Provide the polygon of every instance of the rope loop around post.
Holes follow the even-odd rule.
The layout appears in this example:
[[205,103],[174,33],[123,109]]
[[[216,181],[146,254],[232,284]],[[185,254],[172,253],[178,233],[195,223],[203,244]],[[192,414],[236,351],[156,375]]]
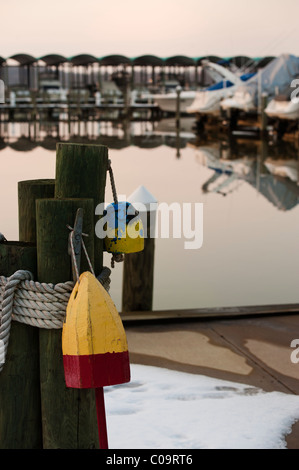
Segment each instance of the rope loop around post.
[[[0,372],[3,368],[8,346],[12,320],[32,326],[40,328],[51,329],[61,329],[65,318],[67,305],[75,284],[73,281],[68,281],[54,285],[45,283],[34,282],[32,273],[24,270],[18,270],[13,275],[8,278],[0,275]],[[105,266],[97,277],[98,280],[108,292],[110,287],[110,278],[111,270]]]
[[12,312],[14,297],[15,292],[18,286],[21,281],[30,281],[34,279],[32,275],[29,271],[19,270],[9,277],[6,285],[4,289],[2,304],[2,312],[0,320],[0,343],[2,354],[1,353],[0,371],[2,370],[4,365],[9,339],[12,316]]

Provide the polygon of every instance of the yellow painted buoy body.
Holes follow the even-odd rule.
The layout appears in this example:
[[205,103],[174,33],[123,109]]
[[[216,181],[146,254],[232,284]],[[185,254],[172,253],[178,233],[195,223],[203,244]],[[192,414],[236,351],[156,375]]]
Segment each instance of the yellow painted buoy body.
[[104,213],[107,218],[107,235],[104,241],[107,252],[112,253],[133,253],[141,251],[144,249],[144,230],[141,218],[131,204],[127,202],[112,203],[107,207]]
[[65,322],[63,326],[62,339],[62,349],[66,383],[67,387],[78,388],[95,388],[124,383],[130,381],[130,371],[128,347],[125,331],[119,314],[111,298],[104,288],[91,272],[84,272],[75,286],[68,303]]

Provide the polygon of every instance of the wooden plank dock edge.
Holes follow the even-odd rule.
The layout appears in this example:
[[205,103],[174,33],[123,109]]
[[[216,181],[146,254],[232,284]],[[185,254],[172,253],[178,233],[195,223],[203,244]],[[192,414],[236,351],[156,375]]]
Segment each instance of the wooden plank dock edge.
[[285,315],[294,314],[299,314],[299,304],[283,304],[279,305],[246,306],[240,307],[221,307],[209,308],[189,309],[167,310],[141,311],[127,312],[123,312],[120,314],[123,322],[141,322],[180,321],[201,319],[205,320],[222,319],[236,319],[244,317],[257,316]]

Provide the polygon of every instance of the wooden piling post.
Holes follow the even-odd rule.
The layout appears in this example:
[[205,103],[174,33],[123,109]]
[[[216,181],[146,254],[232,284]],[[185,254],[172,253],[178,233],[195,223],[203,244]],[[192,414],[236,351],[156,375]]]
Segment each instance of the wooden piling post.
[[[42,428],[41,424],[39,374],[39,333],[38,328],[13,321],[11,327],[6,363],[0,375],[0,400],[1,404],[0,419],[0,448],[42,448]],[[54,193],[55,180],[36,180],[22,181],[18,183],[19,238],[20,242],[5,242],[0,245],[0,275],[8,277],[21,269],[30,271],[36,281],[37,275],[36,234],[36,217],[35,202],[36,198],[53,197]]]
[[[94,202],[94,207],[93,214],[95,214],[95,207],[100,203],[104,202],[106,180],[108,165],[108,147],[101,145],[94,145],[63,143],[57,143],[56,173],[56,177],[55,198],[92,198]],[[95,239],[95,249],[94,268],[97,276],[101,271],[103,266],[103,240],[97,237]],[[94,221],[93,228],[95,226],[98,216],[94,216]]]
[[[154,265],[155,245],[154,228],[156,213],[155,209],[157,204],[156,200],[142,185],[127,199],[140,213],[144,227],[146,230],[144,242],[144,248],[141,252],[126,254],[124,259],[123,274],[122,301],[122,312],[139,311],[151,311],[153,306]],[[142,211],[140,207],[147,209]],[[138,203],[142,203],[141,207]]]
[[[0,449],[37,449],[42,448],[42,437],[40,403],[39,376],[39,345],[38,328],[15,321],[12,320],[6,359],[3,369],[0,373]],[[0,275],[8,277],[20,269],[30,271],[36,279],[36,248],[33,244],[20,242],[5,242],[0,244]]]
[[[154,268],[154,262],[155,242],[154,238],[146,238],[145,243],[144,250],[137,253],[132,253],[125,255],[123,270],[122,303],[122,312],[141,311],[151,311],[153,304],[153,290]],[[150,217],[150,212],[147,215],[148,222]]]
[[18,200],[19,222],[19,240],[22,241],[36,243],[36,199],[49,198],[53,198],[55,191],[55,179],[38,179],[36,180],[18,181]]
[[[67,449],[85,449],[98,447],[98,440],[95,399],[92,390],[66,389],[62,353],[62,329],[40,329],[40,378],[42,410],[43,438],[43,448],[48,449],[60,448]],[[37,247],[38,281],[55,284],[73,280],[72,273],[71,257],[68,253],[68,242],[69,232],[67,225],[72,226],[75,220],[76,212],[79,207],[83,209],[83,233],[87,233],[89,237],[84,237],[84,242],[92,265],[94,261],[94,203],[92,199],[49,199],[37,200]],[[81,271],[89,270],[83,253],[81,264]]]
[[[57,283],[73,280],[72,274],[71,259],[68,250],[68,238],[70,231],[67,227],[68,224],[71,228],[75,220],[76,212],[80,206],[83,210],[83,230],[88,236],[84,237],[84,241],[91,263],[94,264],[94,237],[93,214],[93,200],[76,198],[60,199],[51,198],[49,199],[41,199],[36,201],[37,233],[37,270],[39,282],[44,282]],[[88,263],[83,255],[81,263],[83,271],[89,269]]]

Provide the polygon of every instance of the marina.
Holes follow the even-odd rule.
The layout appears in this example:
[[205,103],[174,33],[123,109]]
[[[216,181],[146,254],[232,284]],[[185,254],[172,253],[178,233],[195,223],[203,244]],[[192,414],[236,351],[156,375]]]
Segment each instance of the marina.
[[299,57],[298,0],[272,1],[268,0],[199,2],[195,0],[153,1],[149,5],[136,0],[106,2],[53,0],[48,4],[34,0],[27,2],[2,2],[0,81],[0,449],[82,450],[103,465],[127,463],[143,467],[160,464],[200,466],[200,449],[299,449],[299,249],[298,243],[299,199]]
[[[97,165],[98,156],[90,151],[97,148],[102,158],[109,156],[113,169],[119,200],[131,200],[140,183],[160,203],[194,206],[202,202],[204,209],[203,226],[197,227],[193,219],[193,228],[203,232],[203,244],[197,249],[185,249],[185,231],[180,239],[174,235],[178,227],[173,225],[168,236],[146,240],[151,253],[142,264],[137,252],[126,255],[124,262],[111,263],[111,253],[103,251],[104,270],[111,266],[109,292],[124,325],[132,363],[167,370],[228,381],[235,388],[240,384],[247,389],[296,396],[298,392],[296,349],[291,347],[297,327],[299,307],[297,294],[298,262],[297,238],[299,197],[298,174],[298,148],[294,143],[242,138],[232,134],[225,138],[213,133],[197,134],[193,128],[193,118],[180,119],[180,128],[174,118],[137,122],[19,122],[1,123],[0,160],[5,163],[5,172],[1,173],[0,187],[5,197],[0,199],[1,231],[9,242],[0,242],[0,259],[4,276],[24,266],[34,271],[36,246],[12,240],[34,239],[34,233],[28,213],[32,191],[36,201],[39,278],[49,291],[54,274],[58,280],[70,279],[69,258],[65,245],[69,230],[66,226],[79,204],[84,210],[87,227],[93,227],[92,199],[74,199],[73,187],[98,195],[98,171],[89,171],[88,183],[83,169],[88,160]],[[89,393],[65,387],[65,380],[57,359],[57,351],[61,346],[61,317],[56,330],[37,328],[14,321],[9,342],[10,350],[1,377],[1,395],[7,404],[0,425],[6,432],[1,446],[5,448],[68,448],[97,446],[94,418],[87,427],[79,426],[82,436],[78,445],[63,424],[57,426],[58,415],[68,415],[77,436],[78,417],[72,402],[80,397],[80,415],[85,408],[95,413],[95,405]],[[103,432],[102,416],[105,412],[102,385],[106,385],[106,399],[112,381],[102,356],[100,371],[105,370],[103,381],[97,381],[95,397],[100,404],[98,414]],[[21,363],[22,377],[26,377],[26,389],[17,405],[11,399],[11,389],[16,389],[13,380]],[[288,429],[283,433],[286,448],[298,448],[298,424],[290,419]],[[92,250],[93,232],[85,229],[89,234],[86,240],[87,253],[93,256],[96,273],[100,270],[100,249]],[[129,381],[126,361],[126,374],[119,363],[115,380],[121,383]],[[114,200],[113,188],[107,184],[104,197],[107,204]],[[39,400],[48,429],[41,431]],[[17,409],[19,424],[16,433],[12,409]],[[107,436],[100,434],[100,448],[107,448]],[[69,178],[64,177],[63,160],[70,165]],[[26,421],[30,414],[32,423],[29,430]],[[66,374],[71,374],[66,357]],[[84,151],[91,153],[85,162]],[[186,239],[191,243],[194,231]],[[24,355],[25,345],[31,355]],[[85,377],[81,368],[76,374]],[[87,263],[82,258],[82,270]],[[103,344],[107,348],[109,344],[106,338]],[[21,429],[27,429],[25,439]],[[53,199],[54,184],[57,197]],[[92,380],[87,387],[95,386]]]
[[1,58],[0,77],[4,86],[4,94],[0,110],[0,122],[95,121],[159,121],[164,118],[174,116],[177,120],[189,115],[194,118],[194,127],[200,132],[207,127],[212,127],[226,133],[241,132],[267,136],[275,135],[279,139],[298,139],[299,109],[296,86],[299,75],[299,58],[290,54],[255,58],[243,56],[227,57],[210,56],[195,58],[180,56],[165,58],[147,55],[133,59],[119,55],[97,58],[88,54],[68,58],[55,54],[36,58],[27,54],[15,54],[8,59]]

